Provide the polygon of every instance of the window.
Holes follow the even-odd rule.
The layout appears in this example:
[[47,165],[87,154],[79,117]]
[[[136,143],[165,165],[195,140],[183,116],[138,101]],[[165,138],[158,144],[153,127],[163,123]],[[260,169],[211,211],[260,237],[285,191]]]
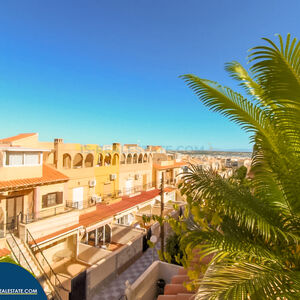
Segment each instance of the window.
[[37,165],[41,162],[39,162],[39,157],[40,157],[39,153],[25,153],[25,165]]
[[23,165],[24,163],[24,157],[23,153],[15,152],[8,152],[6,156],[6,165],[15,166]]
[[40,157],[40,153],[36,152],[25,152],[9,151],[7,152],[6,153],[6,165],[9,166],[28,166],[39,165],[41,164]]
[[126,216],[122,216],[121,218],[117,219],[117,224],[124,225],[129,225],[129,220],[128,215],[124,215]]
[[42,196],[42,208],[45,208],[57,205],[62,203],[63,201],[63,193],[61,192],[57,192],[53,193],[50,193]]

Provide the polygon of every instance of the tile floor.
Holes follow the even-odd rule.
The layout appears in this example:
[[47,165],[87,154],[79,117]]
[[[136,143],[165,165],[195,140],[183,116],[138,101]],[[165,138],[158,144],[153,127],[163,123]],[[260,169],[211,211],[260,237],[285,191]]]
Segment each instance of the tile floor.
[[[153,250],[149,247],[146,252],[136,261],[132,265],[106,286],[101,288],[95,292],[91,300],[119,300],[124,293],[125,287],[125,282],[128,280],[131,284],[151,265],[153,258],[152,256]],[[155,249],[154,253],[154,260],[158,260],[157,252]],[[159,249],[159,245],[157,244],[156,249]]]

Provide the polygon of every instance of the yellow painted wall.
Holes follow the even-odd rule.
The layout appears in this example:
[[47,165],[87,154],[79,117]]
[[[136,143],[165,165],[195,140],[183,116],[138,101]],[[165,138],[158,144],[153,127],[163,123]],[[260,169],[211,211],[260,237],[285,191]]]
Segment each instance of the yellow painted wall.
[[[119,189],[119,161],[115,164],[117,165],[101,166],[96,166],[94,169],[94,174],[96,181],[95,194],[103,196],[104,194],[104,190],[108,190],[103,186],[106,184],[110,184],[110,192],[111,194],[115,194]],[[111,174],[116,174],[116,179],[111,181],[110,176]],[[118,153],[114,152],[108,152],[110,153],[112,157],[116,154]],[[106,152],[102,152],[103,157],[105,157],[105,153],[107,153],[107,150]]]
[[[120,167],[119,183],[121,188],[124,190],[126,186],[126,182],[129,178],[133,180],[133,187],[141,187],[144,185],[143,180],[143,176],[146,175],[147,177],[147,184],[153,183],[152,182],[152,163],[145,163],[125,164],[121,164]],[[139,175],[138,179],[135,178],[135,175]]]

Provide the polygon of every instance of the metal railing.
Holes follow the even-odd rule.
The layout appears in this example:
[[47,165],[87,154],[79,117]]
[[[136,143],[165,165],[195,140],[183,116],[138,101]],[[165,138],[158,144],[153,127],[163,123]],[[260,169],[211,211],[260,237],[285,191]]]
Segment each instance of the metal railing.
[[150,182],[150,183],[142,185],[135,186],[131,188],[123,188],[122,190],[118,190],[112,193],[103,194],[99,195],[99,198],[101,198],[101,201],[94,200],[91,196],[88,200],[80,202],[75,202],[71,200],[67,200],[65,203],[67,208],[78,209],[83,209],[91,207],[97,205],[98,203],[116,199],[122,196],[127,196],[138,193],[139,192],[145,191],[153,187],[155,187],[155,183],[154,182]]
[[146,191],[146,190],[151,188],[155,186],[155,183],[151,183],[153,182],[147,184],[135,186],[131,188],[123,188],[123,195],[129,195],[144,191]]
[[[20,247],[15,238],[13,232],[12,234],[11,230],[7,230],[7,234],[12,240],[12,244],[9,238],[6,238],[6,241],[10,249],[13,254],[14,258],[16,259],[18,264],[29,270],[33,275],[36,275],[33,270],[26,257],[20,248]],[[19,252],[18,255],[15,250],[14,251],[15,245]],[[21,259],[22,257],[23,261],[22,263]]]
[[[6,241],[13,255],[13,256],[18,264],[23,267],[27,270],[32,273],[33,276],[37,277],[37,278],[43,288],[45,282],[49,282],[49,285],[52,287],[53,291],[45,292],[47,296],[48,300],[50,295],[51,299],[55,299],[62,300],[60,296],[58,294],[58,298],[55,298],[56,295],[54,293],[54,287],[51,286],[51,282],[50,279],[45,272],[40,272],[42,273],[38,276],[34,271],[28,260],[23,252],[20,247],[14,236],[14,234],[11,230],[7,230],[7,235],[11,238],[12,242],[7,238],[6,237]],[[18,250],[18,255],[15,250],[15,246]]]
[[[71,291],[67,289],[66,289],[61,282],[57,276],[57,275],[53,269],[44,255],[43,252],[38,245],[32,235],[28,229],[26,229],[26,241],[28,246],[35,258],[43,272],[47,277],[52,286],[56,296],[57,296],[59,300],[63,300],[62,299],[57,289],[58,288],[59,288],[69,293]],[[48,276],[47,272],[40,261],[39,260],[36,254],[33,250],[33,247],[37,249],[38,253],[40,253],[43,259],[43,262],[45,262],[48,268],[49,275]]]
[[19,219],[19,223],[20,222],[24,224],[27,224],[44,219],[58,215],[71,211],[72,207],[62,206],[60,207],[56,207],[50,208],[45,211],[34,212],[25,214],[23,213],[19,213],[21,214]]

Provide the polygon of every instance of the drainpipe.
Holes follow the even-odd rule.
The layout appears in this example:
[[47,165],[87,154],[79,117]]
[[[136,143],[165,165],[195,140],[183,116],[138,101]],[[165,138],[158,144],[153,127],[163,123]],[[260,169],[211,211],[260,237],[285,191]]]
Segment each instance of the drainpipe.
[[95,247],[97,247],[98,243],[98,228],[96,228],[95,231]]
[[103,227],[103,246],[105,246],[105,224]]

